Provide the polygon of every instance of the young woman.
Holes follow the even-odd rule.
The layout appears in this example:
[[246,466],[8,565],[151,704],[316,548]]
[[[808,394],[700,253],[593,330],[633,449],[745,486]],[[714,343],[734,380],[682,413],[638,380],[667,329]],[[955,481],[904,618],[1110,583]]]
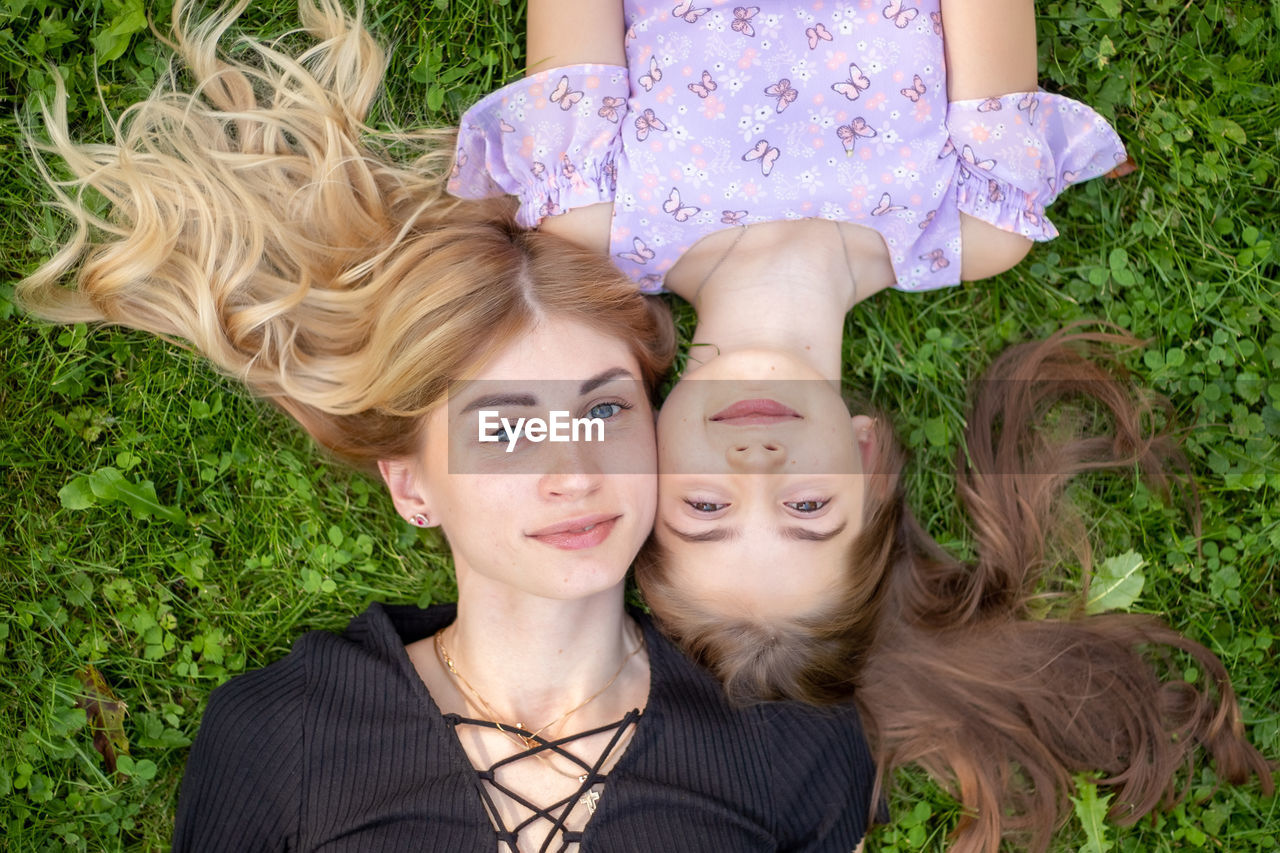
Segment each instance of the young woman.
[[[516,226],[505,203],[459,203],[444,196],[438,155],[403,165],[380,153],[363,121],[381,81],[382,54],[360,23],[332,3],[302,4],[303,24],[320,42],[298,59],[256,40],[243,41],[245,56],[221,56],[216,45],[241,8],[197,23],[177,4],[175,42],[193,81],[190,94],[168,85],[129,112],[113,145],[76,145],[58,106],[47,116],[51,145],[75,177],[58,187],[79,228],[66,248],[21,286],[29,310],[52,320],[116,323],[184,341],[255,393],[278,403],[326,448],[385,480],[398,511],[412,525],[441,527],[454,557],[459,593],[457,607],[370,607],[341,636],[310,633],[280,662],[230,681],[212,696],[184,778],[174,844],[176,850],[722,850],[849,850],[859,843],[872,807],[873,765],[854,710],[820,711],[796,702],[731,708],[715,683],[623,604],[623,577],[651,527],[656,495],[652,393],[672,354],[671,324],[600,256]],[[602,422],[601,442],[526,442],[507,453],[514,434],[483,431],[480,416],[546,418],[551,410]],[[107,198],[111,213],[99,218],[80,198],[89,189]]]
[[[1121,338],[1082,333],[1012,350],[997,363],[976,401],[959,489],[978,526],[979,561],[969,566],[946,555],[910,517],[898,480],[902,459],[887,421],[871,412],[851,416],[839,397],[844,317],[856,303],[883,289],[922,290],[990,276],[1017,263],[1033,240],[1055,236],[1043,208],[1066,185],[1102,174],[1125,159],[1118,139],[1102,119],[1078,102],[1035,90],[1034,9],[1027,0],[877,0],[860,3],[602,2],[589,7],[548,2],[530,5],[528,78],[482,100],[463,118],[452,192],[479,198],[503,191],[519,196],[521,221],[608,253],[647,292],[665,287],[692,302],[699,314],[688,369],[663,406],[659,427],[660,501],[653,545],[636,575],[667,632],[716,671],[736,699],[791,697],[821,703],[856,698],[868,713],[881,770],[917,761],[954,789],[966,808],[955,849],[995,851],[1007,834],[1042,849],[1059,817],[1073,772],[1102,770],[1119,789],[1111,816],[1130,822],[1170,798],[1173,775],[1203,743],[1224,779],[1239,782],[1267,767],[1245,739],[1225,671],[1208,651],[1151,620],[1122,616],[1028,620],[1061,487],[1076,471],[1141,464],[1154,475],[1172,454],[1167,442],[1140,427],[1145,404],[1094,361]],[[1072,394],[1093,400],[1114,417],[1116,434],[1042,445],[1036,427],[1049,404]],[[1200,662],[1212,687],[1204,691],[1163,675],[1139,649],[1181,647]]]

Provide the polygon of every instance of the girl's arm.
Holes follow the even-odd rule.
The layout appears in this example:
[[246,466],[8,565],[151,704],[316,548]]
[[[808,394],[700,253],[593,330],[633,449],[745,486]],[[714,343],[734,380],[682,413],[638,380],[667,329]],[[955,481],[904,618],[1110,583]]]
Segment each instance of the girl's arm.
[[[626,65],[622,0],[530,0],[527,14],[526,73],[530,74],[551,68],[582,63]],[[545,218],[538,229],[560,236],[591,250],[607,255],[613,206],[610,202],[573,209],[563,214]]]
[[556,67],[584,63],[625,65],[623,12],[621,0],[530,0],[527,14],[526,73],[530,74]]
[[1034,91],[1037,87],[1037,66],[1035,16],[1032,0],[941,0],[948,94],[951,101],[993,97],[1015,92]]
[[[1035,17],[1033,0],[941,0],[949,101],[993,97],[1018,91],[1034,91],[1037,87],[1037,68]],[[980,280],[1010,269],[1023,259],[1031,247],[1031,240],[961,213],[961,237],[962,241],[961,278],[967,281]]]

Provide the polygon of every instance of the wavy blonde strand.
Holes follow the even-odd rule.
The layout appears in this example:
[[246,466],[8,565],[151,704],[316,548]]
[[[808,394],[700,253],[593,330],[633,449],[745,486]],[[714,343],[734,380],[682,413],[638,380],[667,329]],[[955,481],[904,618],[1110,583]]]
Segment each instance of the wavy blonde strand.
[[[147,99],[128,108],[112,125],[110,143],[77,144],[68,130],[64,89],[42,110],[48,141],[31,143],[39,168],[74,227],[66,245],[18,287],[19,300],[32,313],[55,321],[115,324],[140,329],[188,345],[255,392],[280,404],[322,443],[357,464],[412,452],[417,419],[445,398],[449,381],[467,378],[487,355],[552,309],[630,341],[651,384],[668,364],[674,339],[668,324],[609,263],[546,235],[523,234],[513,225],[511,201],[463,202],[443,190],[453,151],[453,131],[376,131],[365,123],[380,89],[387,58],[362,23],[361,5],[349,15],[335,0],[302,0],[299,11],[304,33],[315,42],[295,56],[277,42],[227,34],[248,0],[201,19],[181,0],[174,8],[175,64]],[[60,158],[69,177],[59,177],[45,157]],[[100,198],[110,212],[95,213]]]

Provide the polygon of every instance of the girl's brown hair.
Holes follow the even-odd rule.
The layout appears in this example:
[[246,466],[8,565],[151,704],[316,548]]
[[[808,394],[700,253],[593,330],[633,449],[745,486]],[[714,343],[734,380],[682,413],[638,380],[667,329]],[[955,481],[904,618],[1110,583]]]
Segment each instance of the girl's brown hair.
[[[333,0],[302,0],[300,14],[304,29],[317,43],[296,57],[275,44],[240,36],[228,54],[218,44],[248,1],[198,22],[181,0],[174,7],[174,41],[180,62],[148,99],[129,108],[114,124],[114,140],[106,145],[73,142],[66,121],[64,92],[43,112],[49,140],[32,146],[63,161],[72,176],[61,180],[40,156],[36,159],[77,229],[61,251],[18,286],[26,310],[53,321],[121,324],[180,341],[293,415],[320,443],[359,467],[414,452],[421,417],[444,399],[450,381],[467,378],[490,355],[547,313],[569,317],[630,343],[648,387],[654,388],[674,353],[674,330],[664,305],[644,298],[607,260],[548,235],[518,230],[509,202],[461,202],[443,192],[453,149],[452,131],[374,132],[365,122],[384,74],[384,54],[360,21]],[[106,200],[108,213],[98,214],[97,196]],[[62,283],[74,271],[74,288]]]
[[[904,457],[883,417],[877,427],[878,460],[869,479],[864,525],[853,545],[843,595],[820,612],[789,625],[725,624],[680,595],[665,577],[663,555],[651,541],[636,574],[642,590],[669,633],[720,676],[738,700],[790,698],[821,704],[854,699],[863,711],[883,779],[903,764],[919,763],[954,794],[965,808],[952,848],[963,853],[995,853],[1006,836],[1041,851],[1061,821],[1075,772],[1097,772],[1117,791],[1110,818],[1126,824],[1181,797],[1175,780],[1200,745],[1212,756],[1220,779],[1240,784],[1257,774],[1268,793],[1272,788],[1269,765],[1247,740],[1227,672],[1212,652],[1151,617],[1119,613],[1085,615],[1079,597],[1044,589],[1052,539],[1068,542],[1089,578],[1088,541],[1064,507],[1063,488],[1077,473],[1138,467],[1153,487],[1167,489],[1173,472],[1186,472],[1186,461],[1161,421],[1157,398],[1139,392],[1124,376],[1112,353],[1138,343],[1123,335],[1066,330],[1044,341],[1012,347],[995,360],[976,389],[957,475],[958,493],[973,523],[976,559],[958,561],[937,544],[908,511],[900,476]],[[1109,429],[1049,437],[1046,417],[1068,400],[1085,404],[1080,411],[1109,422]],[[1194,658],[1205,677],[1200,688],[1183,680],[1175,652]],[[1056,600],[1055,616],[1042,616]]]

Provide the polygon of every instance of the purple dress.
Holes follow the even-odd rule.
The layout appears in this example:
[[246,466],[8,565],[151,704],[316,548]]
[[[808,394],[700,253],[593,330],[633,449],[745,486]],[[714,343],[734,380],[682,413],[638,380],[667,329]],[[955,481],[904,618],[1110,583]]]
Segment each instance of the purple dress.
[[719,229],[761,222],[814,217],[860,223],[882,234],[901,290],[926,290],[960,282],[960,212],[1038,241],[1058,235],[1043,211],[1065,186],[1103,174],[1127,158],[1121,142],[1106,120],[1080,102],[1044,92],[1020,92],[982,100],[947,102],[940,0],[809,0],[736,6],[726,0],[652,4],[625,2],[627,66],[580,65],[543,71],[492,93],[462,116],[451,193],[468,198],[510,193],[520,198],[519,222],[532,228],[544,217],[596,202],[614,202],[610,250],[618,266],[649,292],[661,291],[663,276],[695,242]]

